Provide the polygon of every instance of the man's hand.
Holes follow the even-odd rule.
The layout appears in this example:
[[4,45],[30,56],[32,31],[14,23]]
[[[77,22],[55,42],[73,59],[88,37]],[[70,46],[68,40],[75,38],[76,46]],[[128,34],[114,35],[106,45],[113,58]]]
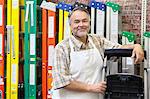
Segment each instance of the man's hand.
[[94,92],[104,94],[107,86],[106,87],[106,82],[100,82],[100,83],[92,85],[89,86],[89,90],[90,92]]
[[143,61],[144,57],[144,52],[140,44],[135,44],[133,49],[132,56],[130,57],[134,58],[135,58],[135,59],[134,63],[137,64]]
[[126,44],[128,45],[122,45],[118,48],[122,48],[133,49],[132,56],[131,57],[135,58],[135,59],[134,63],[137,64],[143,61],[144,57],[144,52],[140,44],[132,44],[134,45],[130,44]]

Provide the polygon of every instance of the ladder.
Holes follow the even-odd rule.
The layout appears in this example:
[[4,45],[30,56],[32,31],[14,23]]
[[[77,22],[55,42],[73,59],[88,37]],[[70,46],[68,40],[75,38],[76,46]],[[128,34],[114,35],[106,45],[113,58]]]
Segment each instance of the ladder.
[[19,55],[19,0],[8,0],[7,3],[7,27],[6,25],[7,31],[7,60],[6,67],[7,69],[6,74],[7,72],[6,76],[7,80],[6,78],[6,98],[9,99],[17,99],[18,97],[18,71]]
[[[95,18],[96,10],[94,7],[91,7],[91,34],[95,34],[95,27],[94,29],[95,25],[96,20],[95,22],[95,20],[96,16]],[[94,0],[93,3],[91,4],[94,4]]]
[[[93,28],[92,30],[91,28],[91,32],[91,33],[95,33],[99,35],[104,37],[105,27],[105,17],[106,5],[104,3],[95,1],[91,1],[93,2],[90,2],[91,12],[91,14],[93,13],[95,15],[93,12],[95,11],[96,14],[95,19],[96,19],[94,24],[92,20],[91,22],[91,27],[92,29]],[[94,32],[94,27],[96,27],[96,32],[95,30]],[[92,18],[93,15],[91,15],[91,17]],[[94,9],[96,10],[93,10]]]
[[59,42],[63,39],[70,37],[71,33],[69,22],[68,16],[70,11],[72,11],[72,5],[64,3],[65,2],[59,2],[57,6],[56,7],[58,10],[59,8],[59,35],[58,33]]
[[[47,99],[47,72],[48,60],[47,62],[48,57],[48,53],[47,40],[47,29],[48,31],[47,26],[48,26],[47,23],[48,25],[47,20],[48,20],[47,17],[48,16],[47,13],[47,9],[42,8],[42,99]],[[41,5],[43,4],[43,2],[47,3],[45,2],[47,1],[43,1]]]
[[52,70],[53,62],[52,62],[53,60],[54,48],[56,44],[56,4],[49,2],[43,1],[41,5],[42,9],[43,21],[42,27],[43,29],[42,40],[43,38],[42,47],[43,47],[42,50],[43,54],[42,52],[42,98],[45,99],[52,99],[52,90],[51,92],[52,86]]
[[24,51],[24,79],[25,97],[23,98],[28,99],[36,99],[36,2],[38,1],[34,0],[25,0],[25,29],[24,46],[25,50]]
[[145,93],[144,91],[145,95],[145,99],[149,99],[150,97],[150,82],[149,78],[150,74],[150,32],[146,32],[143,34],[144,38],[144,49],[147,53],[146,54],[147,59],[144,60],[144,85]]
[[[134,69],[134,60],[130,57],[124,58],[123,56],[122,61],[122,69],[123,71],[122,72],[128,73],[135,74]],[[122,34],[122,42],[123,46],[125,44],[134,44],[135,39],[136,41],[136,36],[133,32],[123,31]]]
[[[107,9],[106,10],[106,38],[111,41],[115,43],[118,43],[118,37],[119,33],[118,30],[119,32],[118,27],[118,19],[120,8],[120,6],[119,5],[112,2],[106,2]],[[111,62],[107,63],[110,65],[111,63],[111,66],[109,66],[110,74],[118,73],[118,69],[119,71],[118,66],[118,62],[113,62],[109,63]]]
[[[145,49],[147,54],[146,57],[147,59],[144,60],[144,99],[149,99],[150,97],[150,89],[149,91],[150,88],[149,87],[150,83],[148,75],[149,75],[149,64],[148,66],[149,59],[148,59],[150,55],[149,54],[149,41],[147,33],[148,34],[147,32],[146,34],[146,16],[147,4],[147,0],[142,0],[142,8],[141,15],[142,13],[141,18],[141,45],[144,46],[144,51]],[[145,37],[145,41],[144,39]]]
[[22,99],[24,96],[24,73],[23,75],[24,71],[23,68],[24,62],[23,64],[24,60],[24,46],[23,48],[24,44],[24,39],[25,25],[24,23],[25,19],[25,4],[24,0],[20,0],[20,5],[19,3],[20,7],[20,18],[21,18],[20,22],[21,26],[20,24],[19,40],[19,75],[18,90],[18,99]]
[[[64,14],[63,10],[58,8],[59,10],[59,27],[58,38],[58,42],[61,42],[63,39],[63,12]],[[59,4],[58,5],[59,7]]]
[[4,29],[5,27],[4,20],[5,20],[4,17],[4,10],[5,4],[4,0],[1,0],[0,3],[0,99],[3,99],[4,97],[4,31],[5,33]]

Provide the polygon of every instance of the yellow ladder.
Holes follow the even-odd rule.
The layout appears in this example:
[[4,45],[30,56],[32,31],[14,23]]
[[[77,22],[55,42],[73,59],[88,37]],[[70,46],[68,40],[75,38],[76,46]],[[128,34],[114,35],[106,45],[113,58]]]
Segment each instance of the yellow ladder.
[[18,68],[19,52],[19,0],[8,0],[7,3],[7,65],[6,78],[7,76],[6,83],[6,99],[17,99],[18,95]]

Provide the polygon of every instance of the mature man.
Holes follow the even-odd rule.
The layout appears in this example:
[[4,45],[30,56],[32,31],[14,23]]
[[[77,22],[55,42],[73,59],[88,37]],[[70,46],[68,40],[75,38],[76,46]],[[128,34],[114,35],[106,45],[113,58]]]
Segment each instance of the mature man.
[[104,49],[111,48],[131,48],[133,49],[133,53],[132,57],[136,56],[135,63],[141,62],[143,60],[144,56],[143,51],[140,45],[139,44],[131,45],[122,45],[113,43],[104,38],[99,36],[100,35],[90,35],[88,34],[90,30],[90,17],[89,13],[86,9],[79,7],[73,9],[69,16],[70,25],[72,33],[71,37],[64,40],[58,44],[57,45],[55,49],[54,64],[52,74],[53,72],[53,90],[54,88],[53,95],[53,99],[103,99],[103,97],[100,97],[104,94],[106,87],[106,82],[101,81],[103,61],[104,57]]

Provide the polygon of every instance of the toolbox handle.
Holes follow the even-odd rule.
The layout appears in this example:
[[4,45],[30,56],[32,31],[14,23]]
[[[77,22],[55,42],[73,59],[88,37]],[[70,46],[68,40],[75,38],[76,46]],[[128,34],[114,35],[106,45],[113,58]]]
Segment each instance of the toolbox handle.
[[[115,57],[113,56],[120,57],[131,57],[132,55],[132,53],[133,49],[105,49],[104,55],[108,57],[106,58]],[[146,59],[146,51],[144,51],[144,55]]]

